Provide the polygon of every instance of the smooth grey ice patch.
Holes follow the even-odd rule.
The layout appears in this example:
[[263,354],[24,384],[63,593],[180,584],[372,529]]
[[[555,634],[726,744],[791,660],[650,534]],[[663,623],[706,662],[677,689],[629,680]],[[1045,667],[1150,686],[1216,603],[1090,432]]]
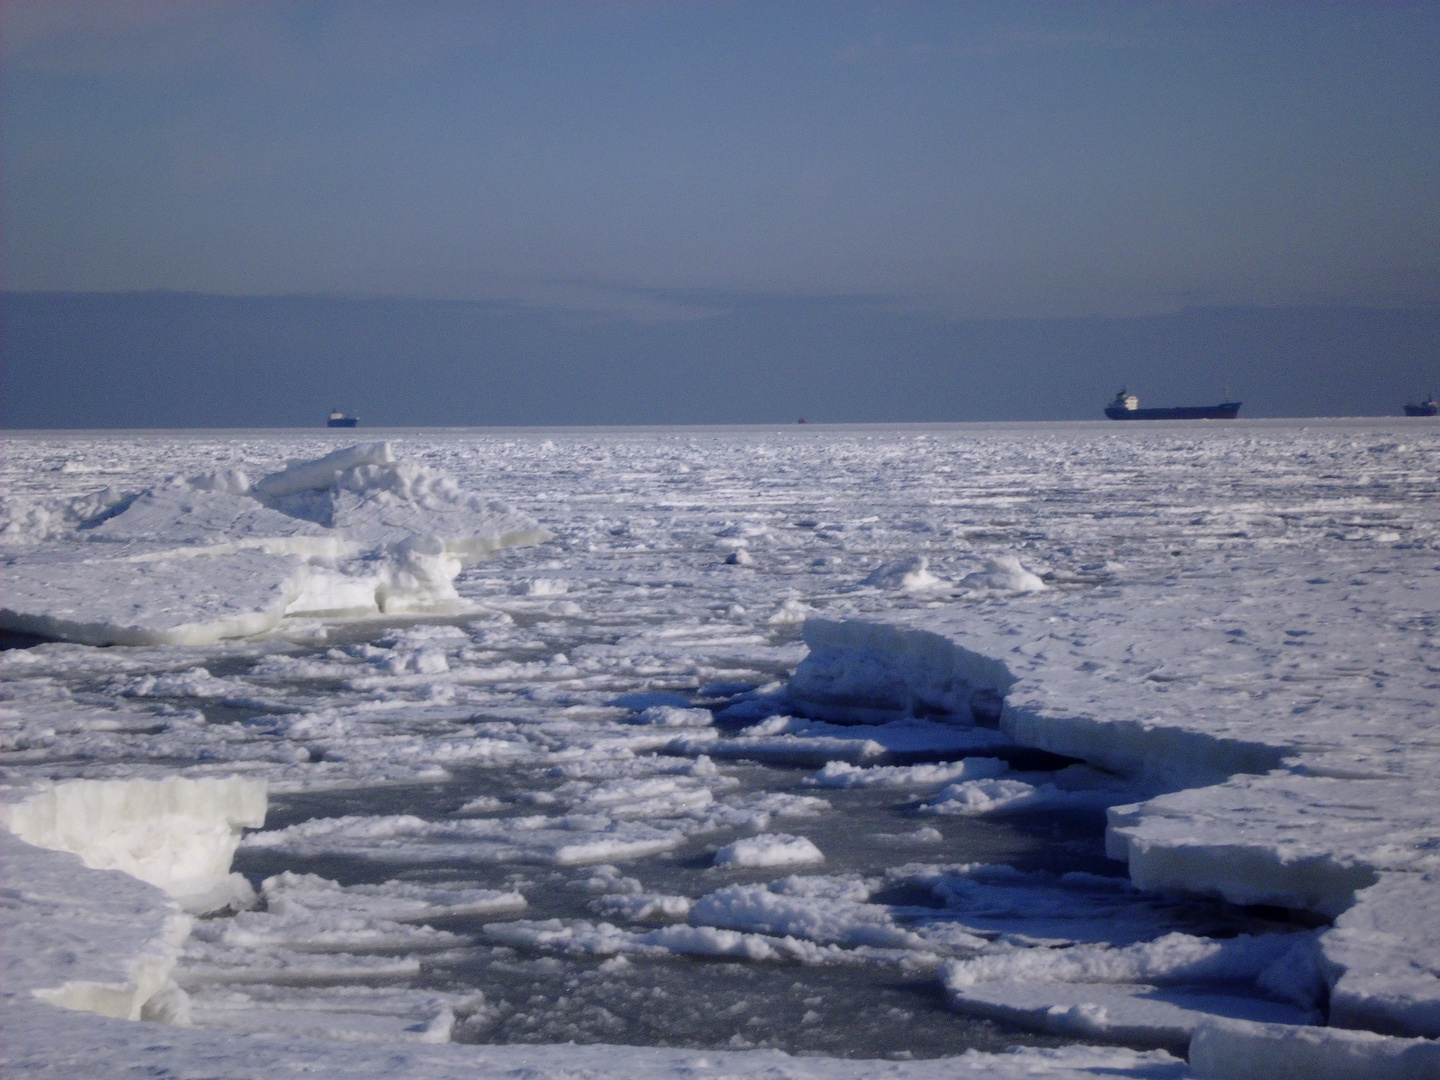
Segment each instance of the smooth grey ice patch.
[[1426,1038],[1398,1038],[1372,1032],[1328,1027],[1213,1018],[1198,1026],[1189,1043],[1189,1061],[1197,1075],[1218,1080],[1274,1080],[1278,1077],[1294,1077],[1309,1080],[1426,1080],[1440,1075],[1440,1045]]
[[305,1039],[337,1043],[380,1044],[387,1048],[406,1044],[443,1045],[450,1042],[457,1025],[485,1012],[484,995],[399,988],[395,986],[344,985],[339,987],[291,986],[260,983],[201,989],[189,993],[189,1009],[193,1024],[221,1032],[244,1034],[269,1034],[290,1040]]

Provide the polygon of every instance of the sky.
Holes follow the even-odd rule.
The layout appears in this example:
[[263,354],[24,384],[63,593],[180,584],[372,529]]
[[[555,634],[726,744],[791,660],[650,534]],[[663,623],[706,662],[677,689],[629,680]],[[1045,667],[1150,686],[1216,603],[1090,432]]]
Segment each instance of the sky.
[[[991,365],[986,377],[1026,380],[1017,419],[1089,414],[1114,378],[1211,398],[1222,375],[1280,403],[1306,372],[1278,361],[1301,339],[1253,339],[1246,349],[1192,363],[1209,324],[1184,312],[1228,312],[1248,327],[1293,325],[1339,374],[1322,409],[1344,411],[1363,376],[1381,377],[1387,396],[1440,381],[1434,315],[1440,300],[1440,3],[1201,3],[645,2],[362,3],[6,0],[0,8],[0,276],[7,298],[5,424],[81,422],[29,385],[43,366],[147,376],[138,342],[156,338],[200,369],[216,344],[177,295],[220,296],[258,324],[231,337],[262,338],[277,309],[237,303],[240,298],[312,298],[306,323],[270,349],[296,376],[359,310],[436,389],[430,413],[443,412],[444,373],[478,351],[505,365],[490,342],[525,339],[510,361],[553,369],[555,421],[745,420],[747,407],[679,410],[674,389],[637,408],[585,408],[585,356],[646,392],[624,357],[654,351],[672,385],[698,399],[716,370],[755,364],[758,350],[796,386],[895,363],[895,341],[935,343],[932,366],[906,369],[915,389],[880,419],[933,419],[934,383],[957,378],[956,364]],[[1068,361],[1064,343],[1025,353],[1024,342],[1110,325],[1115,353],[1082,405],[1035,406]],[[1403,347],[1345,378],[1353,338],[1323,336],[1353,310],[1404,315]],[[36,301],[38,293],[88,295],[87,336],[38,323],[65,309]],[[827,395],[836,419],[874,417],[875,394]],[[1177,335],[1132,358],[1123,345],[1163,323]],[[105,294],[169,294],[171,307],[138,299],[122,320]],[[430,317],[433,350],[395,331]],[[460,345],[454,305],[471,305],[474,340]],[[968,346],[987,327],[1010,335],[989,351]],[[356,345],[356,362],[384,366],[386,357]],[[423,423],[423,401],[395,422]],[[1001,420],[973,401],[958,411]]]

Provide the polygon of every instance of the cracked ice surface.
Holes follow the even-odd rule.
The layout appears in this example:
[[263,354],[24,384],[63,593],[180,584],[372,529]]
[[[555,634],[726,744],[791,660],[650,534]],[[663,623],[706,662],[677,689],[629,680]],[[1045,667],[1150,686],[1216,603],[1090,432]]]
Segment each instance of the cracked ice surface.
[[[1361,1052],[1427,1067],[1405,1035],[1429,1032],[1435,971],[1428,909],[1436,717],[1437,435],[1415,423],[1249,423],[1116,430],[1096,425],[973,428],[396,435],[392,454],[424,474],[302,468],[254,499],[232,473],[271,478],[336,449],[325,437],[217,435],[15,438],[4,464],[3,550],[17,573],[82,552],[139,555],[138,568],[253,557],[304,570],[310,599],[295,607],[214,588],[216,598],[268,619],[260,637],[110,648],[55,644],[1,653],[5,780],[22,791],[35,781],[246,778],[272,791],[267,827],[244,841],[235,864],[259,892],[255,910],[209,917],[182,947],[149,1015],[199,1026],[134,1033],[114,1021],[6,1008],[7,1069],[61,1075],[118,1065],[235,1075],[301,1067],[367,1075],[380,1066],[345,1042],[381,1038],[395,1070],[434,1076],[528,1068],[678,1075],[711,1066],[742,1075],[926,1075],[927,1062],[844,1063],[837,1055],[938,1057],[944,1075],[1187,1075],[1185,1063],[1146,1047],[1223,1046],[1206,1060],[1260,1060],[1288,1038],[1321,1063]],[[317,617],[315,608],[376,608],[412,553],[416,519],[348,516],[359,491],[450,499],[437,476],[515,507],[554,539],[456,569],[452,616]],[[785,835],[823,852],[823,867],[714,866],[726,846]],[[874,632],[830,631],[823,678],[786,683],[824,630],[876,625],[935,636],[934,647],[884,652]],[[1341,914],[1330,931],[1168,893],[1176,888]],[[1385,1032],[1372,1043],[1306,1025],[1329,1002],[1330,1020]],[[1100,848],[1104,807],[1114,807],[1110,840],[1144,892]],[[678,1042],[697,1049],[639,1056],[604,1044]],[[1240,851],[1245,874],[1205,853]],[[793,716],[820,687],[825,707]],[[1035,757],[1029,745],[1090,763]],[[1077,1045],[1113,1038],[1135,1050]]]

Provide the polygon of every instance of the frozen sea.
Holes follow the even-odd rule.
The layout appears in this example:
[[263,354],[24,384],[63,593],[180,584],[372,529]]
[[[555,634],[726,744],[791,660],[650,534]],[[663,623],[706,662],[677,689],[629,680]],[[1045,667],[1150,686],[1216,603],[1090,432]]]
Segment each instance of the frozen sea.
[[[246,778],[269,791],[263,824],[245,829],[226,884],[197,901],[155,1019],[304,1046],[363,1043],[634,1046],[917,1062],[952,1057],[1078,1074],[1189,1076],[1182,1057],[1206,1019],[1378,1031],[1406,1049],[1439,1034],[1437,936],[1412,920],[1357,929],[1343,922],[1365,888],[1410,889],[1433,907],[1440,856],[1433,768],[1440,750],[1440,429],[1432,420],[1363,420],[613,429],[9,433],[0,465],[0,549],[8,565],[0,762],[12,801],[55,782]],[[450,581],[433,552],[392,539],[410,518],[361,513],[394,466],[363,461],[346,507],[372,544],[337,548],[307,489],[272,480],[359,440],[421,470],[403,495],[488,518]],[[945,640],[1005,666],[995,688],[967,667],[974,711],[919,691],[928,655],[876,644],[852,628],[877,625]],[[1417,970],[1367,996],[1340,983],[1361,932],[1394,936]],[[294,528],[223,516],[260,476]],[[1244,862],[1236,835],[1248,843],[1321,868],[1292,880]],[[144,1063],[145,1046],[96,1033],[89,1060]],[[131,616],[182,631],[105,639]],[[44,1073],[44,1030],[11,1064]],[[776,1059],[740,1056],[734,1071],[764,1071]],[[1369,787],[1311,797],[1316,783]],[[224,1056],[203,1041],[173,1052]]]

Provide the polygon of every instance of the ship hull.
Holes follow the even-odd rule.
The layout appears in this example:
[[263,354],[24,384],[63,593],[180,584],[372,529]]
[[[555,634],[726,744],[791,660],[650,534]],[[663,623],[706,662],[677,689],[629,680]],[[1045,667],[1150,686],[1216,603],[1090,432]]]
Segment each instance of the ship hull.
[[1416,405],[1406,404],[1404,407],[1405,415],[1409,417],[1434,417],[1440,414],[1440,407],[1433,405],[1426,404]]
[[327,420],[327,426],[333,428],[353,428],[357,426],[358,420],[354,417],[344,417],[346,418],[332,419]]
[[1105,415],[1111,420],[1190,420],[1213,419],[1235,419],[1241,407],[1242,402],[1229,402],[1211,406],[1177,407],[1170,408],[1128,409],[1111,405],[1105,409]]

